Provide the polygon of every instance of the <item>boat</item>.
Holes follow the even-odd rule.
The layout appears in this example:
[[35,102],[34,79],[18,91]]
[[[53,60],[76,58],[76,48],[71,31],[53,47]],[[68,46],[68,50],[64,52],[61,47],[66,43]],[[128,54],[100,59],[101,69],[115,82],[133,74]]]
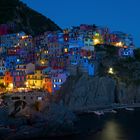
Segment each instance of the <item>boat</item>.
[[111,110],[111,113],[117,113],[117,111],[115,110]]
[[125,108],[125,110],[130,111],[134,111],[134,108]]
[[102,111],[93,111],[96,115],[101,116],[99,115],[104,115],[104,112]]

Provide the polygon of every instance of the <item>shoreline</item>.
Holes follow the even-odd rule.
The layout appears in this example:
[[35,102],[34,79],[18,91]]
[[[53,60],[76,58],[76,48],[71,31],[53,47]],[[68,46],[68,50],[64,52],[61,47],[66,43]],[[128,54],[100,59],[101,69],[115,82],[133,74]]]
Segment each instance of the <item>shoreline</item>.
[[[78,116],[79,115],[81,114],[82,115],[91,114],[95,112],[93,111],[102,111],[106,113],[108,110],[108,112],[114,110],[129,108],[140,108],[140,104],[138,103],[136,104],[125,104],[113,105],[101,107],[101,105],[99,108],[99,106],[95,108],[96,107],[92,108],[88,109],[90,110],[84,110],[83,112],[79,111],[81,112],[76,112]],[[76,131],[71,132],[73,131],[69,132],[61,133],[60,132],[53,134],[55,133],[46,134],[46,136],[42,137],[42,139],[47,138],[63,137],[80,135],[83,133],[79,131],[74,130]],[[29,139],[27,138],[32,136],[31,132],[28,136],[28,133],[27,135],[19,133],[19,135],[15,133],[13,134],[15,135],[10,135],[12,136],[7,138],[18,138],[20,137],[21,139],[21,136],[26,139]],[[98,128],[94,130],[89,130],[88,134],[89,132],[89,134],[91,133],[95,133],[101,130],[101,128]],[[37,139],[38,137],[39,136],[34,137],[33,135],[34,139]],[[40,134],[39,137],[41,136]]]
[[98,106],[94,107],[96,106],[88,108],[82,110],[78,110],[72,111],[78,115],[82,114],[93,113],[95,111],[103,111],[103,112],[115,110],[129,108],[140,108],[140,103],[137,103],[133,104],[120,104],[105,106],[100,106],[96,107]]

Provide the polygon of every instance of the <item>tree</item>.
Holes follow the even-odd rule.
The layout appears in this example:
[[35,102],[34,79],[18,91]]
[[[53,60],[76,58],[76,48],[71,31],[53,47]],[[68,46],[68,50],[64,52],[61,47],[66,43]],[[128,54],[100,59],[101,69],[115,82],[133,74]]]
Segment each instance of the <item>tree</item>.
[[140,61],[140,48],[136,48],[138,49],[134,50],[134,55],[137,60]]

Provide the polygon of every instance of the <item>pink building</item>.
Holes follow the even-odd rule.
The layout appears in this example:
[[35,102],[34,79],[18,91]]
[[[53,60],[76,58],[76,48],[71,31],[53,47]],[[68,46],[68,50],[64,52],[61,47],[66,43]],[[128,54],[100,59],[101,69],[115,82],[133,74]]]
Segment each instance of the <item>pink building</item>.
[[25,85],[26,80],[26,76],[25,71],[14,71],[12,72],[13,80],[13,84],[15,88],[25,87],[26,83]]

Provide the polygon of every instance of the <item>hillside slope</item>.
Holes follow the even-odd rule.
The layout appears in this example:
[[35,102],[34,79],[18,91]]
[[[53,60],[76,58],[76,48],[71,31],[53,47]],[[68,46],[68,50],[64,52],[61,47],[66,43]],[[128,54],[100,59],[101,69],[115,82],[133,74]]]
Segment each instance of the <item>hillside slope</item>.
[[48,30],[51,31],[61,30],[55,23],[48,18],[39,13],[34,10],[30,8],[25,4],[19,0],[0,0],[0,24],[9,24],[14,26],[14,27],[13,31],[15,32],[20,31],[24,31],[32,35],[36,35]]

